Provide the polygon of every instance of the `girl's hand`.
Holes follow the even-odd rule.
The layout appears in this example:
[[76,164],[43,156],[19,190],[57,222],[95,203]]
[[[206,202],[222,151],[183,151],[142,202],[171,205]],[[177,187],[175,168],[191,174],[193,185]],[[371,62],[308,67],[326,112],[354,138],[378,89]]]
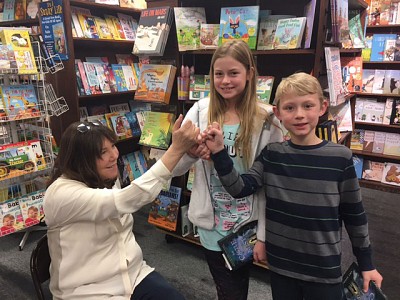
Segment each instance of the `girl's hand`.
[[204,160],[209,160],[210,158],[210,151],[206,145],[204,144],[206,143],[202,143],[192,147],[187,153],[190,156],[194,158],[200,158]]
[[205,132],[206,136],[205,139],[205,143],[209,150],[214,154],[224,149],[224,140],[223,133],[221,129],[219,124],[217,122],[213,122],[211,126],[209,124],[207,132]]

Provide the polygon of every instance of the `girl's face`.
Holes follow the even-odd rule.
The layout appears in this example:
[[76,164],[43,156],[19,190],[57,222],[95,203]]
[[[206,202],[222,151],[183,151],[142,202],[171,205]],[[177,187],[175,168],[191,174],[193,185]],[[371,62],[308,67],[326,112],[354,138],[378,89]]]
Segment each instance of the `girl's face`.
[[118,174],[117,160],[119,153],[117,147],[107,139],[104,139],[103,144],[101,155],[101,158],[98,158],[96,161],[97,172],[102,180],[113,180],[117,178]]
[[244,65],[230,56],[225,57],[217,59],[214,64],[214,85],[216,90],[225,100],[234,101],[234,102],[239,101],[242,94],[246,86],[247,81],[250,79],[250,72],[248,72]]

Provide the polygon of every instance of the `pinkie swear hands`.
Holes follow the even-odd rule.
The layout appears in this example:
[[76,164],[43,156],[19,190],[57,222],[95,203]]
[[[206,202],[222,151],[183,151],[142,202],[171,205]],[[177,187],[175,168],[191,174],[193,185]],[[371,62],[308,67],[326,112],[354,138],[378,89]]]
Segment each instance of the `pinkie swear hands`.
[[209,125],[207,130],[202,133],[202,136],[205,143],[209,150],[214,154],[224,149],[224,140],[223,133],[220,126],[218,122],[214,122],[210,125]]
[[185,153],[193,147],[197,147],[201,140],[199,140],[200,130],[197,126],[190,121],[188,121],[183,124],[182,125],[183,117],[181,114],[174,124],[172,132],[172,144],[176,150],[181,153]]

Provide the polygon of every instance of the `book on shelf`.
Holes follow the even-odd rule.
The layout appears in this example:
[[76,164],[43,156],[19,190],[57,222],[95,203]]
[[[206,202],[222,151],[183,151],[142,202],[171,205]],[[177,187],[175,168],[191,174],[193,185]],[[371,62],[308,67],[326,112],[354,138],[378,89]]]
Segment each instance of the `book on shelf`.
[[121,103],[119,104],[110,104],[109,107],[110,112],[123,112],[125,113],[130,111],[129,104],[127,103]]
[[90,9],[78,7],[72,5],[70,6],[71,14],[71,27],[73,23],[77,36],[78,37],[84,37],[84,34],[80,23],[78,18],[78,14],[91,15]]
[[341,71],[340,52],[339,48],[335,47],[325,47],[325,53],[326,65],[328,82],[330,105],[335,106],[340,104],[345,101],[345,91]]
[[336,121],[337,125],[338,132],[352,132],[353,129],[351,108],[351,104],[349,100],[346,100],[345,102],[339,105],[335,106],[330,106],[329,109],[329,117]]
[[259,6],[258,5],[254,6],[223,7],[222,6],[220,16],[220,23],[219,46],[226,42],[232,39],[239,39],[245,41],[249,46],[249,48],[255,50],[257,43],[258,24],[259,10]]
[[218,48],[219,34],[220,28],[220,24],[212,24],[202,23],[200,27],[200,49],[214,49]]
[[171,28],[173,10],[169,7],[156,7],[152,8],[148,8],[141,11],[135,43],[133,49],[133,53],[137,55],[147,55],[162,56],[164,53],[166,42]]
[[384,167],[384,163],[382,162],[373,161],[365,159],[364,160],[362,167],[362,179],[375,181],[380,182],[381,182],[383,174]]
[[110,117],[111,124],[113,129],[116,134],[118,139],[120,140],[130,138],[132,137],[132,131],[130,127],[130,125],[126,117],[124,112],[120,112],[116,115]]
[[383,300],[387,300],[386,296],[383,294],[382,290],[378,288],[372,280],[370,282],[367,293],[363,291],[363,278],[357,264],[353,262],[345,273],[343,277],[344,294],[346,299],[368,299]]
[[382,179],[382,183],[393,185],[399,187],[400,187],[400,164],[386,162],[384,168]]
[[[135,9],[145,9],[147,8],[147,4],[145,0],[119,0],[119,3],[120,7],[130,8]],[[118,0],[110,0],[112,1],[116,1],[117,3],[118,6]]]
[[5,45],[11,45],[13,51],[19,74],[34,74],[38,73],[32,46],[30,41],[29,34],[29,30],[24,28],[18,29],[7,29],[3,28],[0,33],[1,42]]
[[114,39],[119,40],[125,40],[126,38],[125,34],[119,19],[115,16],[105,14],[107,15],[104,15],[105,20],[112,34]]
[[358,179],[360,179],[362,178],[363,166],[364,158],[362,156],[354,155],[353,154],[352,158],[355,171]]
[[270,99],[272,90],[272,88],[274,81],[275,76],[258,76],[257,79],[257,90],[256,88],[257,99],[265,103],[269,104]]
[[379,94],[383,94],[384,85],[385,77],[386,70],[376,69],[375,70],[374,79],[372,87],[372,93]]
[[186,184],[186,188],[190,191],[192,191],[193,184],[194,182],[195,171],[195,167],[196,166],[192,165],[189,170],[188,172],[188,176]]
[[3,85],[0,89],[2,100],[4,103],[4,109],[7,116],[8,120],[16,120],[32,118],[40,116],[40,113],[38,101],[34,87],[32,84],[19,84],[17,85]]
[[116,6],[120,5],[120,1],[118,0],[96,0],[92,1],[92,2],[100,4],[111,5],[118,5]]
[[88,81],[83,63],[81,60],[82,59],[75,59],[75,63],[78,67],[77,76],[78,79],[78,70],[79,72],[79,77],[81,78],[83,87],[83,93],[80,95],[91,95],[91,90]]
[[361,100],[359,99],[355,100],[357,101],[361,101],[363,102],[362,107],[361,119],[357,119],[359,123],[360,122],[364,122],[382,124],[384,116],[385,104],[385,102],[378,102],[377,99],[366,98]]
[[385,70],[384,80],[383,89],[383,93],[386,94],[391,94],[400,95],[400,70]]
[[131,90],[136,90],[138,86],[138,79],[135,75],[134,71],[131,65],[121,65],[124,78],[127,86],[127,90],[133,91]]
[[370,61],[373,62],[379,62],[384,61],[385,44],[386,40],[390,39],[392,40],[397,38],[397,34],[384,33],[382,34],[374,33],[372,37],[372,41],[371,54]]
[[340,58],[344,83],[346,87],[348,92],[360,92],[362,87],[362,81],[363,65],[362,58],[359,56],[352,57],[346,56],[341,56]]
[[134,179],[133,172],[128,160],[126,156],[122,155],[117,158],[118,175],[121,187],[122,188],[123,188],[129,185]]
[[370,93],[372,93],[373,86],[374,82],[375,74],[375,70],[373,69],[363,69],[362,76],[362,83],[361,92]]
[[4,0],[3,13],[2,21],[12,21],[14,20],[15,8],[15,0]]
[[387,155],[396,156],[400,156],[400,134],[396,133],[391,133],[387,132],[385,138],[385,142],[384,147],[383,154]]
[[144,125],[142,129],[142,133],[140,139],[138,143],[141,145],[157,148],[163,149],[167,149],[170,143],[171,139],[171,131],[173,124],[175,120],[175,114],[172,113],[162,112],[147,111],[146,114]]
[[15,1],[14,12],[14,20],[25,20],[26,18],[26,0],[13,0]]
[[19,204],[21,209],[22,215],[24,222],[25,228],[39,224],[40,220],[44,217],[44,211],[43,207],[44,197],[45,190],[40,190],[26,195],[19,199]]
[[99,83],[99,86],[101,93],[111,93],[111,90],[109,82],[110,82],[108,66],[106,64],[100,63],[94,63],[94,66]]
[[317,0],[310,0],[304,7],[304,11],[303,16],[306,17],[307,21],[306,22],[306,26],[304,30],[304,49],[306,49],[310,48],[313,30],[314,19],[315,15],[316,5]]
[[100,39],[113,39],[113,36],[104,18],[99,18],[101,17],[93,16],[94,19],[97,31]]
[[83,62],[84,69],[86,74],[86,76],[90,90],[90,94],[92,95],[97,94],[101,94],[102,92],[101,88],[100,87],[100,83],[99,79],[97,75],[96,67],[96,63],[87,62]]
[[274,38],[277,24],[279,19],[282,19],[296,17],[292,15],[271,15],[269,10],[261,10],[260,13],[259,31],[258,35],[257,50],[270,50],[274,49]]
[[140,76],[138,86],[134,96],[134,100],[139,100],[155,102],[160,102],[164,103],[169,104],[173,84],[175,77],[177,67],[170,65],[142,64],[140,71]]
[[51,0],[49,1],[39,3],[40,11],[40,17],[39,19],[44,43],[50,55],[58,54],[61,60],[67,60],[69,59],[65,28],[64,23],[63,0]]
[[352,48],[362,48],[366,47],[365,40],[364,28],[362,26],[361,19],[360,15],[362,11],[358,10],[349,9],[348,22],[349,28],[349,32],[352,43]]
[[126,82],[123,70],[122,65],[118,64],[111,64],[111,68],[114,75],[115,80],[116,84],[117,91],[121,92],[124,91],[128,91],[128,87]]
[[372,151],[374,153],[382,154],[384,150],[384,148],[386,137],[386,132],[375,131],[374,134],[373,146]]
[[365,130],[364,136],[363,149],[364,152],[372,152],[374,145],[374,140],[375,132],[371,130]]
[[89,116],[88,111],[86,106],[80,106],[79,109],[80,117],[80,121],[84,121],[87,120],[88,116]]
[[15,59],[15,55],[13,49],[11,45],[0,45],[0,74],[16,72],[17,68],[17,63]]
[[138,27],[137,20],[135,19],[130,15],[129,15],[122,13],[117,13],[117,16],[120,22],[123,32],[124,30],[125,39],[128,40],[134,41],[136,39],[137,25]]
[[[183,51],[194,50],[200,49],[200,43],[201,25],[207,23],[206,20],[205,7],[174,7],[174,12],[177,38],[179,51]],[[211,39],[210,45],[212,45],[213,39]]]
[[336,8],[336,18],[338,34],[338,41],[342,44],[342,48],[352,48],[352,42],[351,40],[348,19],[348,0],[335,0]]
[[188,212],[189,206],[187,203],[186,205],[182,205],[180,208],[181,224],[181,234],[183,237],[187,236],[193,232],[193,225],[190,221],[188,217]]
[[189,93],[189,100],[199,100],[208,96],[210,92],[210,79],[209,75],[206,75],[194,74],[190,76]]
[[93,39],[99,39],[100,37],[96,26],[95,17],[90,15],[79,13],[77,14],[79,22],[79,23],[83,32],[83,37]]
[[15,232],[24,229],[25,227],[20,206],[19,203],[19,199],[12,199],[0,204],[0,218],[2,222],[0,229],[0,236],[4,236]]
[[253,262],[253,252],[254,246],[257,241],[256,230],[257,232],[257,221],[253,221],[242,226],[235,232],[230,233],[225,237],[219,240],[218,243],[222,251],[222,255],[228,268],[231,270],[235,270],[242,266]]
[[277,24],[274,39],[274,49],[296,49],[301,47],[302,40],[306,22],[306,17],[300,17],[298,18],[294,18],[280,19]]
[[38,18],[39,14],[39,5],[40,1],[38,0],[26,0],[26,17],[28,20],[32,20]]
[[181,187],[171,186],[169,190],[167,191],[162,190],[154,201],[152,202],[149,214],[148,221],[149,223],[174,232],[177,228],[179,208],[181,195]]
[[400,126],[400,99],[395,99],[393,102],[392,107],[392,111],[390,121],[390,125],[393,125]]
[[138,137],[141,135],[141,131],[139,123],[137,117],[136,113],[130,111],[125,113],[125,117],[126,117],[131,129],[132,133],[132,137]]
[[364,142],[364,138],[365,130],[363,129],[354,129],[354,130],[352,133],[350,143],[350,148],[351,150],[355,150],[362,151]]
[[394,55],[397,50],[396,47],[396,39],[388,39],[385,41],[384,50],[384,54],[383,61],[394,61]]

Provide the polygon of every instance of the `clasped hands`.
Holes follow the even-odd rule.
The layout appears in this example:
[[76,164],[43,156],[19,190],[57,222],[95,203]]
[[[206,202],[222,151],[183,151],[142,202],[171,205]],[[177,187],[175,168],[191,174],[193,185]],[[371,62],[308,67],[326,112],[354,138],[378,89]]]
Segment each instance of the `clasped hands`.
[[223,133],[220,126],[218,122],[214,122],[208,126],[206,130],[198,134],[197,140],[197,144],[193,145],[187,152],[188,155],[194,158],[200,158],[205,160],[209,160],[211,153],[216,153],[224,149],[224,142]]

